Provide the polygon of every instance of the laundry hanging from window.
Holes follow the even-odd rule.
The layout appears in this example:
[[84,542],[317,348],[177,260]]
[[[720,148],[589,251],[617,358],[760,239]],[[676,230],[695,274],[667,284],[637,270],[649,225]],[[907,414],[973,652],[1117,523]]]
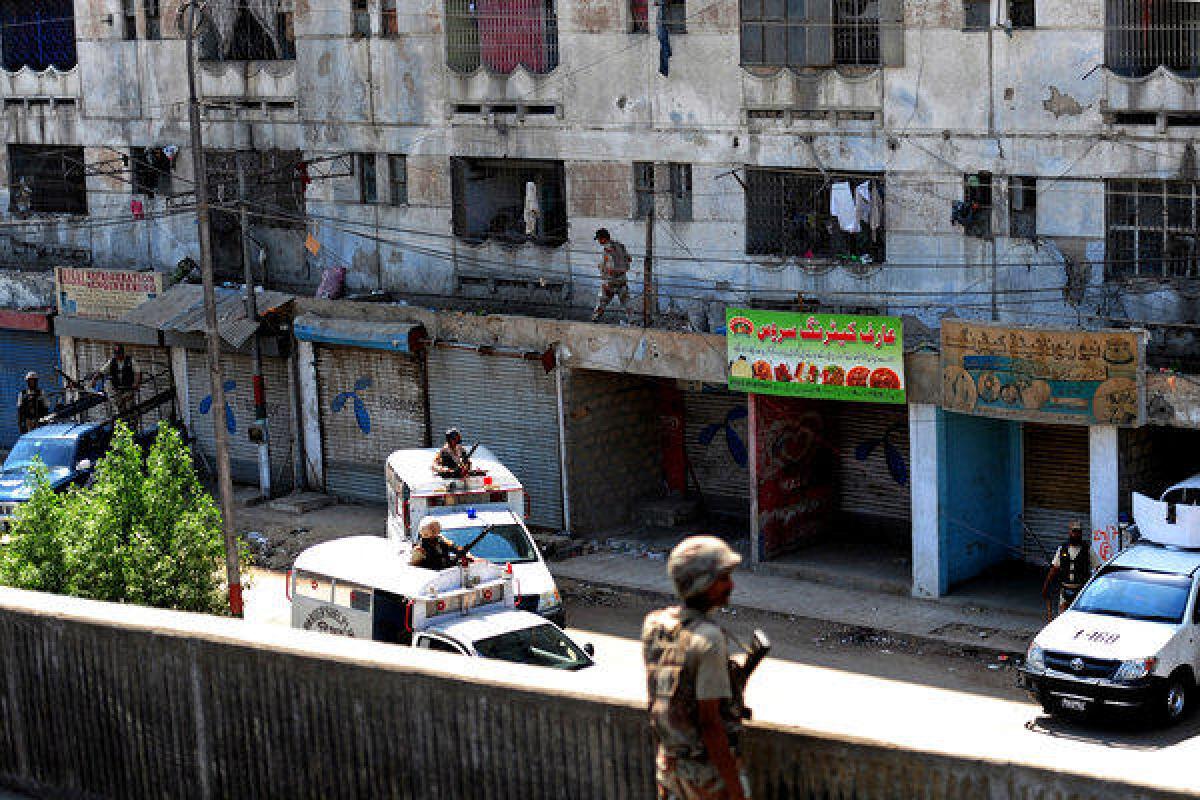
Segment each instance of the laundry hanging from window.
[[447,0],[447,50],[449,67],[461,71],[473,71],[481,65],[492,71],[508,75],[519,65],[537,74],[553,71],[558,62],[557,24],[553,0]]

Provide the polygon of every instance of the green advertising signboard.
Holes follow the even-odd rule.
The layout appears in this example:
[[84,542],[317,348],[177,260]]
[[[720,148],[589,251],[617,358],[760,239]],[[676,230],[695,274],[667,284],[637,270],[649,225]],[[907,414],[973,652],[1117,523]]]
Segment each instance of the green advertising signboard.
[[840,400],[899,404],[906,402],[903,362],[902,323],[897,317],[728,309],[726,333],[730,388],[753,393]]

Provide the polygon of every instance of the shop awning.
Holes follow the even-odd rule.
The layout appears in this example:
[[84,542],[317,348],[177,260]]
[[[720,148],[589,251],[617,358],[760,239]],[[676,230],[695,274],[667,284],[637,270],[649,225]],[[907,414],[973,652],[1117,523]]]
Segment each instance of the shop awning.
[[[202,286],[189,284],[177,284],[156,297],[147,301],[125,314],[121,321],[167,332],[186,334],[203,334],[205,330],[205,318]],[[216,291],[217,325],[220,338],[233,349],[241,349],[261,324],[247,318],[243,289],[218,287]],[[295,295],[276,291],[260,290],[256,293],[257,312],[263,316],[291,302]]]
[[309,342],[411,353],[419,350],[426,337],[425,329],[420,323],[400,322],[395,323],[325,318],[304,314],[293,321],[293,332],[296,339]]

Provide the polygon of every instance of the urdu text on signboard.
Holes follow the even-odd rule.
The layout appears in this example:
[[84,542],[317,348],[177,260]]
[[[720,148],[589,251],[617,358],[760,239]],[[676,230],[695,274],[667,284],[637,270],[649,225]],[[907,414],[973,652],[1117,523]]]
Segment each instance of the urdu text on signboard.
[[946,319],[941,328],[943,405],[948,411],[1038,422],[1095,425],[1138,426],[1145,420],[1144,332],[1133,330],[1090,331],[1018,328]]
[[726,337],[730,388],[760,394],[866,402],[902,404],[906,401],[901,320],[895,317],[736,309],[728,309]]

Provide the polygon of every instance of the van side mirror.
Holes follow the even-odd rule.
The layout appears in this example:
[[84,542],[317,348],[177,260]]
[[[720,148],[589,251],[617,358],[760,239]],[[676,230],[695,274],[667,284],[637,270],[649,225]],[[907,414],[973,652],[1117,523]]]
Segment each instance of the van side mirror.
[[595,649],[593,644],[589,642],[584,644],[582,650],[590,657],[594,657],[595,653]]
[[91,460],[87,459],[83,459],[76,464],[76,470],[80,472],[85,472],[89,471],[93,468],[93,464]]

